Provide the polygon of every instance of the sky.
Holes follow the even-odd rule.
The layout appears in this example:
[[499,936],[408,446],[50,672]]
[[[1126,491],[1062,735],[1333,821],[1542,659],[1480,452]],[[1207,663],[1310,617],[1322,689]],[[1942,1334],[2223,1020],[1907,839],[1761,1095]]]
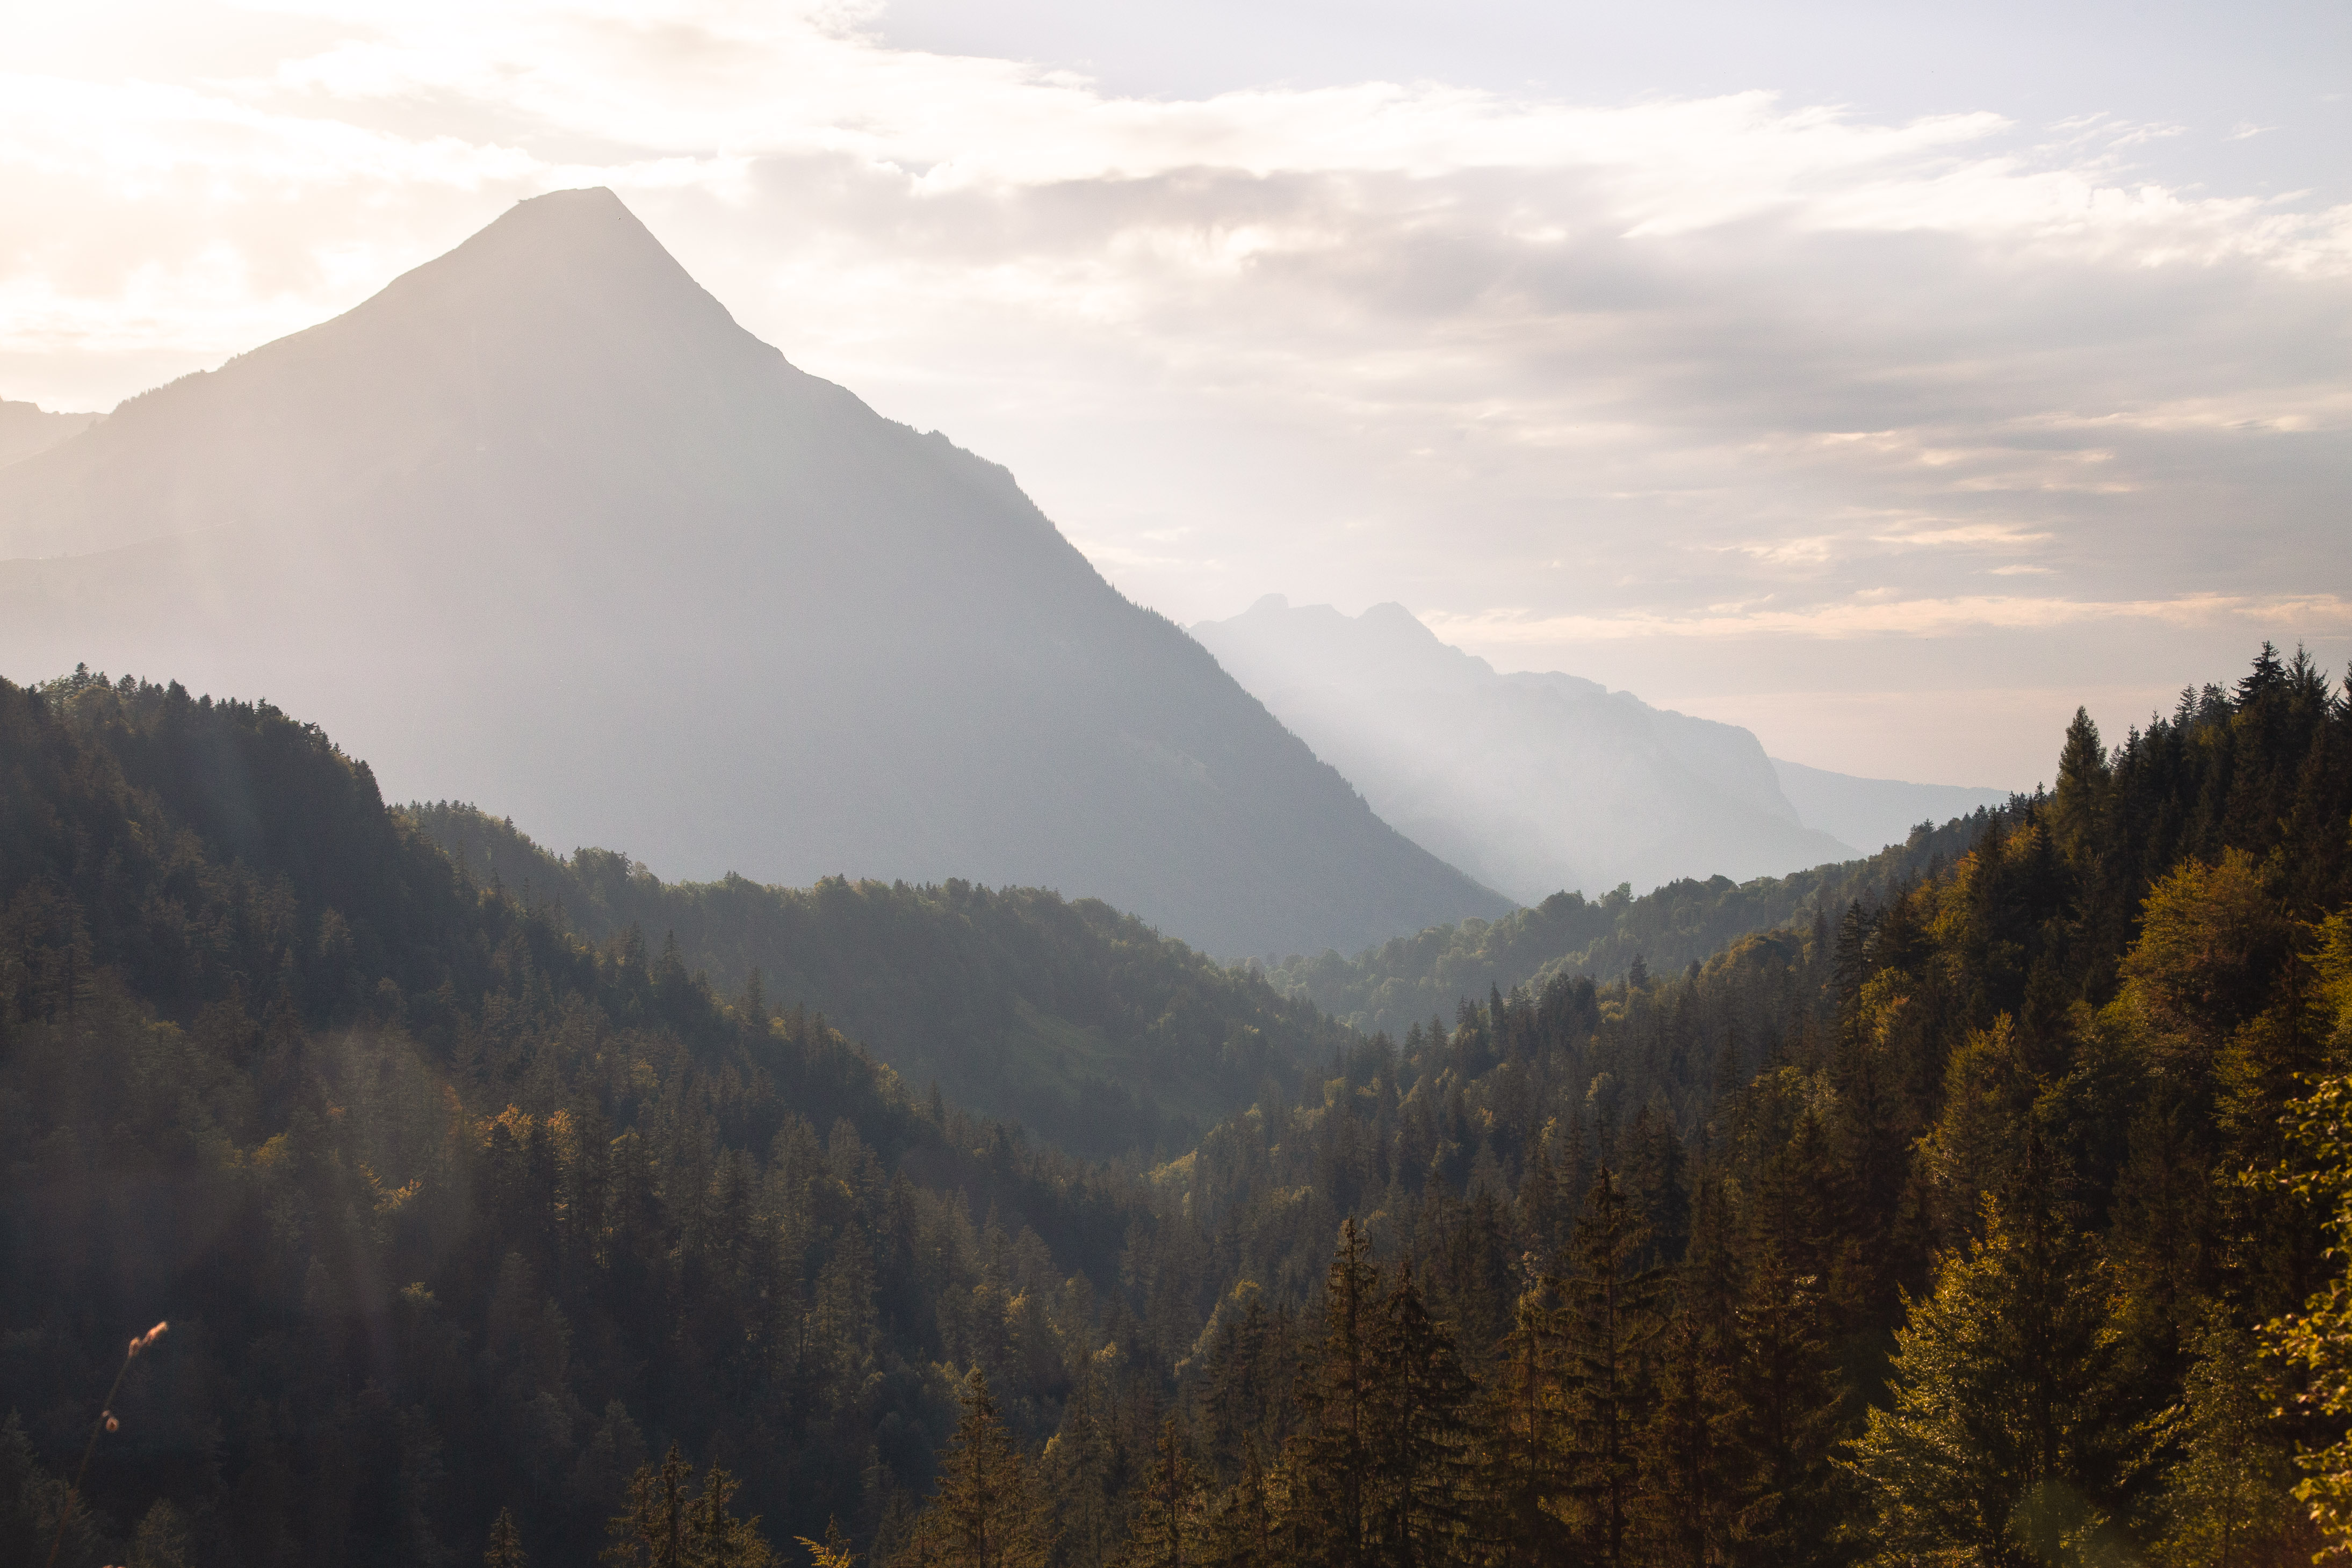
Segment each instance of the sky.
[[2189,684],[2231,679],[2266,637],[2343,671],[2352,638],[2352,8],[2336,0],[2243,5],[1584,4],[891,0],[891,4],[0,4],[0,397],[94,409],[343,310],[539,191],[607,183],[748,329],[891,415],[999,460],[1123,591],[1183,623],[1234,614],[1267,591],[1353,612],[1392,600],[1501,669],[1561,669],[1756,731],[1775,756],[1864,775],[2019,788],[2044,779],[2078,701],[2116,738]]

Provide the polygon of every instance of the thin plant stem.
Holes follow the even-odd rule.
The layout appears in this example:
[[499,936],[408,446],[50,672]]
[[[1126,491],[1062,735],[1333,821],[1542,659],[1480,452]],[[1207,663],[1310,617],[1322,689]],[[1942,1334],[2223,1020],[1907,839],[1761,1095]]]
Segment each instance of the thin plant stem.
[[85,1448],[75,1479],[65,1499],[59,1525],[46,1568],[55,1568],[67,1532],[98,1443],[109,1427],[115,1397],[142,1350],[149,1346],[165,1331],[168,1322],[159,1322],[144,1335],[131,1340],[124,1360],[105,1397]]

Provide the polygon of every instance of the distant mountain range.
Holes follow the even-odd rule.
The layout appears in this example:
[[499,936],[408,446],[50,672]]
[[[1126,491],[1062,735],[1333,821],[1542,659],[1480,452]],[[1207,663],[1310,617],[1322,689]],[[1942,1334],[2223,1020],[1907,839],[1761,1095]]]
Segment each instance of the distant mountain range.
[[133,399],[79,434],[0,467],[0,670],[24,680],[91,667],[177,676],[201,690],[257,694],[325,725],[403,796],[495,800],[544,842],[623,847],[667,876],[807,883],[827,874],[1039,885],[1100,898],[1215,955],[1343,949],[1511,905],[1390,826],[1180,629],[1116,592],[996,465],[877,414],[845,389],[800,371],[739,326],[606,190],[541,196],[343,316]]
[[57,445],[99,422],[100,415],[89,413],[50,413],[35,404],[0,399],[0,467]]
[[1749,730],[1650,706],[1630,694],[1565,674],[1499,674],[1486,662],[1444,643],[1401,604],[1381,604],[1351,618],[1328,606],[1295,607],[1273,594],[1233,619],[1193,625],[1192,633],[1280,719],[1360,788],[1375,810],[1421,844],[1529,905],[1564,889],[1598,895],[1623,883],[1643,892],[1678,878],[1725,875],[1738,881],[1849,860],[1901,840],[1921,821],[1943,821],[2007,800],[2005,791],[1860,779],[1770,759]]
[[2009,791],[1979,787],[1926,784],[1849,776],[1773,758],[1771,761],[1782,792],[1802,821],[1871,853],[1885,845],[1901,843],[1922,823],[1936,826],[1986,808],[1998,808],[2008,799]]

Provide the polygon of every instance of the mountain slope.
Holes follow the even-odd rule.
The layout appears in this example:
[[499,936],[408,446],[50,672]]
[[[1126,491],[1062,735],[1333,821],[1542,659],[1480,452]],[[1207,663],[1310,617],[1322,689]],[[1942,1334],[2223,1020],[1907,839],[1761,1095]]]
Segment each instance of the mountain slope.
[[607,191],[537,198],[346,315],[135,399],[74,440],[0,470],[0,670],[39,678],[74,666],[171,668],[200,689],[255,691],[321,720],[406,795],[490,798],[553,842],[627,843],[667,874],[805,884],[829,873],[1048,886],[1102,898],[1216,954],[1362,944],[1508,904],[1392,831],[1176,627],[1118,595],[995,465],[885,419],[744,332]]
[[1783,794],[1806,823],[1867,850],[1902,841],[1920,822],[1934,823],[2005,803],[2006,791],[1977,787],[1925,784],[1848,776],[1773,758],[1771,763]]
[[936,1082],[949,1101],[977,1113],[1017,1121],[1041,1140],[1084,1155],[1181,1153],[1210,1125],[1243,1110],[1269,1088],[1295,1097],[1301,1081],[1355,1037],[1247,970],[1224,968],[1095,900],[1069,903],[1041,890],[828,880],[806,890],[764,886],[738,878],[701,884],[663,883],[620,853],[591,849],[557,858],[502,821],[467,806],[412,805],[404,814],[478,881],[526,894],[537,908],[559,904],[563,924],[588,939],[606,942],[636,927],[653,944],[674,938],[683,960],[728,995],[742,995],[755,972],[770,1005],[814,1012],[864,1044],[918,1089]]
[[[590,947],[507,894],[475,887],[320,731],[266,706],[193,700],[184,689],[81,677],[30,693],[0,680],[0,1563],[417,1564],[478,1561],[493,1516],[510,1509],[537,1562],[592,1562],[636,1465],[671,1446],[726,1463],[779,1539],[841,1523],[865,1540],[926,1490],[962,1368],[984,1364],[1018,1427],[1052,1431],[1078,1367],[1145,1303],[1121,1291],[1121,1257],[1160,1223],[1138,1184],[910,1097],[898,1077],[819,1020],[723,1001],[675,959],[625,937]],[[121,1432],[105,1437],[60,1553],[58,1507],[125,1340],[161,1317],[172,1331],[116,1387]]]
[[47,412],[32,403],[0,400],[0,465],[5,465],[57,445],[97,423],[100,416],[93,413]]
[[1309,1002],[1349,1029],[1398,1035],[1433,1018],[1452,1018],[1460,1004],[1523,987],[1539,990],[1554,979],[1584,977],[1612,982],[1637,969],[1670,975],[1758,935],[1832,921],[1854,902],[1874,905],[1954,862],[2030,805],[2029,798],[2014,797],[1999,810],[1983,808],[1935,827],[1923,826],[1874,855],[1736,884],[1726,877],[1678,880],[1636,898],[1618,890],[1595,900],[1564,892],[1499,919],[1434,927],[1346,958],[1335,952],[1292,957],[1266,971],[1276,990]]
[[1271,595],[1240,616],[1191,629],[1244,685],[1361,789],[1375,810],[1439,854],[1528,904],[1564,889],[1599,895],[1622,882],[1643,891],[1679,878],[1720,874],[1741,880],[1853,857],[1853,848],[1800,821],[1760,746],[1746,729],[1657,709],[1587,680],[1560,674],[1497,674],[1486,662],[1443,643],[1400,604],[1379,605],[1352,619],[1327,606],[1295,608]]

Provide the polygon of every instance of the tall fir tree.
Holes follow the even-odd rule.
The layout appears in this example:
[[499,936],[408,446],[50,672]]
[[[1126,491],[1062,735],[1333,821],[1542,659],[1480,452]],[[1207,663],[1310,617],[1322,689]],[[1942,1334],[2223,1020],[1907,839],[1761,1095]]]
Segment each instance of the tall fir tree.
[[520,1531],[510,1510],[502,1507],[491,1524],[484,1557],[485,1568],[527,1568],[528,1558],[521,1544]]
[[1172,1414],[1162,1422],[1149,1470],[1139,1486],[1129,1542],[1118,1560],[1126,1568],[1195,1568],[1207,1561],[1202,1481],[1192,1462],[1185,1421]]
[[1045,1503],[1029,1467],[1003,1421],[984,1373],[976,1367],[968,1374],[960,1395],[960,1423],[942,1457],[936,1497],[915,1525],[912,1541],[895,1562],[924,1568],[1043,1568],[1050,1560],[1055,1534]]
[[1574,1244],[1576,1272],[1557,1285],[1563,1302],[1556,1313],[1568,1411],[1569,1451],[1573,1468],[1570,1491],[1580,1552],[1597,1568],[1623,1568],[1637,1558],[1640,1499],[1640,1432],[1649,1417],[1657,1274],[1635,1266],[1647,1240],[1613,1171],[1604,1164],[1598,1171],[1578,1225]]
[[1737,1440],[1740,1354],[1738,1267],[1730,1245],[1728,1204],[1719,1179],[1701,1184],[1690,1250],[1672,1277],[1671,1310],[1658,1342],[1656,1398],[1645,1440],[1645,1465],[1655,1517],[1650,1532],[1663,1563],[1695,1568],[1733,1561],[1738,1542],[1742,1469]]
[[659,1465],[642,1466],[630,1480],[627,1508],[609,1520],[607,1531],[613,1541],[599,1559],[609,1568],[772,1568],[774,1554],[759,1528],[759,1518],[739,1519],[729,1506],[740,1487],[735,1478],[714,1463],[696,1488],[692,1468],[674,1444]]
[[1286,1490],[1289,1476],[1277,1466],[1270,1468],[1255,1437],[1244,1441],[1234,1481],[1213,1500],[1205,1530],[1201,1561],[1205,1568],[1276,1568],[1288,1560],[1282,1554],[1287,1543],[1277,1511],[1276,1490]]
[[1753,1241],[1741,1282],[1734,1354],[1729,1364],[1736,1389],[1728,1437],[1738,1452],[1738,1535],[1754,1561],[1797,1564],[1839,1561],[1842,1552],[1835,1529],[1843,1475],[1834,1463],[1844,1431],[1842,1385],[1827,1343],[1826,1305],[1818,1276],[1798,1272],[1769,1230]]
[[1351,1218],[1345,1222],[1325,1283],[1323,1340],[1316,1361],[1302,1376],[1303,1427],[1287,1453],[1289,1476],[1288,1548],[1298,1560],[1330,1568],[1369,1568],[1373,1561],[1371,1526],[1373,1451],[1381,1369],[1376,1359],[1380,1281],[1368,1240]]
[[2190,1347],[2196,1358],[2186,1377],[2182,1400],[2152,1423],[2149,1436],[2179,1454],[2164,1477],[2159,1501],[2161,1527],[2152,1555],[2160,1568],[2262,1568],[2268,1564],[2320,1561],[2323,1539],[2294,1495],[2296,1469],[2291,1449],[2272,1414],[2276,1398],[2265,1369],[2257,1364],[2257,1342],[2216,1306],[2194,1333]]
[[2022,1568],[2084,1551],[2108,1535],[2117,1514],[2136,1421],[2116,1384],[2109,1275],[2095,1241],[2051,1208],[2039,1185],[2028,1180],[2006,1205],[1986,1198],[1982,1239],[1944,1260],[1931,1295],[1913,1304],[1891,1368],[1888,1407],[1869,1410],[1864,1432],[1853,1445],[1852,1472],[1866,1490],[1868,1511],[1858,1531],[1885,1564],[1969,1554],[1998,1568]]
[[1570,1492],[1570,1470],[1557,1328],[1550,1301],[1539,1288],[1530,1288],[1517,1302],[1513,1331],[1504,1343],[1481,1392],[1477,1423],[1476,1508],[1472,1511],[1472,1534],[1483,1558],[1496,1568],[1539,1568],[1568,1561],[1573,1542],[1560,1511]]
[[1460,1363],[1451,1328],[1432,1316],[1409,1260],[1399,1269],[1397,1282],[1381,1305],[1371,1347],[1376,1373],[1372,1407],[1368,1531],[1371,1560],[1390,1568],[1425,1568],[1456,1560],[1464,1547],[1469,1511],[1469,1415],[1474,1388]]

